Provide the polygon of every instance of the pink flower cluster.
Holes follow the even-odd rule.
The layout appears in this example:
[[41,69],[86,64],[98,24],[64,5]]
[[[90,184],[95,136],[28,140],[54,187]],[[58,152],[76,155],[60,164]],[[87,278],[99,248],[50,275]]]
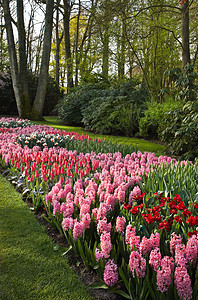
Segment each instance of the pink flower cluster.
[[104,280],[105,284],[111,287],[117,283],[118,281],[118,268],[116,264],[115,264],[113,260],[108,260],[108,261],[105,266],[104,273]]
[[[193,264],[193,267],[195,267],[197,258],[198,250],[198,236],[194,235],[188,240],[186,247],[182,243],[180,234],[177,236],[174,232],[171,237],[170,248],[172,254],[175,258],[166,256],[163,258],[161,258],[161,253],[159,248],[155,248],[155,249],[151,251],[150,256],[149,264],[153,267],[155,272],[157,272],[157,286],[159,290],[163,293],[167,292],[169,287],[172,282],[171,275],[175,269],[174,278],[174,283],[176,287],[180,299],[191,299],[192,295],[191,279],[188,273],[188,268],[191,263]],[[173,253],[173,249],[175,250]]]

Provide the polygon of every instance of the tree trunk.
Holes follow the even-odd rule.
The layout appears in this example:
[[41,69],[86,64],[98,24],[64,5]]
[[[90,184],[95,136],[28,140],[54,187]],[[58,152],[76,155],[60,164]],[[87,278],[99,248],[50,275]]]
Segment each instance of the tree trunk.
[[189,62],[190,64],[190,57],[189,40],[189,0],[186,1],[186,2],[182,4],[181,12],[182,26],[182,68],[184,68]]
[[70,9],[71,9],[70,5],[69,0],[64,0],[64,23],[65,41],[65,47],[67,66],[67,89],[69,90],[74,87],[73,78],[73,64],[71,54],[70,35],[69,29],[70,25]]
[[32,109],[31,113],[31,117],[35,120],[40,120],[42,119],[42,115],[45,98],[46,94],[48,78],[49,60],[50,60],[51,44],[52,31],[53,23],[53,14],[54,0],[47,0],[46,3],[45,27],[43,48],[41,64],[40,71],[36,95]]
[[59,37],[59,8],[60,0],[57,1],[56,18],[56,58],[55,56],[56,62],[56,72],[55,79],[58,86],[59,86],[60,69],[60,63],[59,65],[60,55],[60,43],[61,41]]
[[29,91],[27,77],[27,66],[26,47],[26,38],[25,33],[24,18],[24,14],[23,1],[19,0],[17,0],[17,23],[18,31],[19,59],[19,75],[23,94],[22,101],[21,105],[24,107],[25,111],[30,112],[30,104]]
[[102,74],[105,79],[108,79],[109,60],[109,26],[108,22],[107,22],[104,27],[104,31],[103,44],[103,53],[102,60],[103,58],[102,67]]
[[118,63],[118,79],[121,80],[124,78],[125,70],[125,47],[126,43],[125,39],[126,33],[126,25],[124,20],[122,20],[121,31],[121,39],[120,43],[121,41],[120,49],[118,53],[118,58],[119,56]]
[[79,60],[78,45],[79,41],[79,25],[80,21],[81,7],[81,1],[79,0],[79,9],[77,18],[76,33],[75,50],[75,65],[76,63],[75,68],[75,85],[77,88],[78,84],[78,79],[79,65],[80,61]]
[[[11,69],[11,74],[13,86],[18,112],[20,118],[28,118],[29,116],[29,111],[30,113],[28,99],[25,94],[22,87],[18,68],[17,58],[14,39],[13,31],[11,22],[11,18],[9,4],[9,0],[4,0],[3,3],[4,16],[5,20],[5,25],[7,34],[8,46],[9,54]],[[20,23],[19,28],[21,25]]]

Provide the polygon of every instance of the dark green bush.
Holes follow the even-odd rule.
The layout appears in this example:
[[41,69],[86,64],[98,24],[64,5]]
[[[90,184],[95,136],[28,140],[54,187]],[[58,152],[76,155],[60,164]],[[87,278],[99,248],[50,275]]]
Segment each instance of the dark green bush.
[[145,108],[145,104],[149,97],[148,92],[135,81],[128,81],[117,85],[107,88],[100,84],[88,85],[84,85],[75,89],[64,98],[59,104],[59,118],[66,124],[82,125],[87,129],[104,134],[113,134],[134,135],[138,130],[139,120],[142,115]]
[[182,108],[182,104],[183,105],[181,101],[173,101],[173,99],[167,99],[165,102],[161,103],[157,103],[156,101],[152,101],[147,103],[147,110],[145,111],[145,115],[140,119],[139,126],[139,136],[149,138],[161,139],[161,133],[165,128],[164,118],[166,117],[166,113],[169,111],[171,112]]
[[178,109],[173,111],[168,111],[164,119],[165,129],[162,133],[162,139],[168,143],[171,148],[172,154],[180,155],[182,159],[187,159],[194,160],[198,155],[198,101],[188,101],[183,107],[182,109]]
[[14,93],[12,86],[12,82],[11,77],[9,73],[2,73],[1,71],[0,76],[0,110],[2,115],[17,115],[17,108]]
[[[0,73],[0,100],[1,114],[6,115],[16,115],[18,114],[17,109],[12,83],[11,77],[9,73],[8,74]],[[56,111],[54,112],[56,106],[58,102],[63,96],[63,94],[55,82],[50,76],[48,79],[48,83],[46,96],[44,104],[43,115],[49,115],[53,113],[56,113]],[[30,94],[30,98],[31,104],[32,106],[36,93],[38,78],[38,77],[29,72],[28,75],[28,82]]]
[[194,71],[194,65],[187,64],[183,70],[179,69],[172,70],[167,72],[167,74],[169,77],[169,82],[174,83],[174,91],[175,99],[180,99],[183,103],[183,107],[173,110],[168,110],[164,119],[164,130],[162,131],[161,138],[169,144],[171,148],[172,154],[180,155],[182,159],[189,159],[194,160],[198,155],[198,73]]
[[86,108],[89,104],[90,100],[95,97],[99,97],[102,93],[104,93],[103,85],[99,84],[86,84],[75,88],[62,99],[59,101],[58,108],[58,114],[59,118],[63,121],[64,124],[69,125],[73,124],[76,125],[83,125],[82,120],[83,119],[82,110]]

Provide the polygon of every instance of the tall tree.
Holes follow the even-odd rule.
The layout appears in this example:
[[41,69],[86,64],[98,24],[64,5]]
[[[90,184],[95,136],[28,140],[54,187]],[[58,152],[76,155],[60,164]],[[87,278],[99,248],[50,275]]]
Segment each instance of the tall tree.
[[71,52],[70,33],[70,17],[72,6],[72,4],[70,0],[64,0],[64,24],[65,42],[65,49],[67,65],[67,86],[68,90],[74,87],[73,79],[73,65]]
[[13,31],[12,24],[12,19],[9,4],[10,0],[3,0],[3,5],[5,24],[7,35],[8,44],[9,50],[11,73],[13,85],[17,106],[19,117],[25,118],[38,119],[42,119],[42,113],[46,94],[49,64],[51,45],[52,26],[53,20],[53,14],[54,0],[46,0],[45,27],[42,57],[40,72],[36,95],[32,109],[30,106],[29,92],[28,88],[27,77],[27,64],[26,41],[25,35],[24,16],[24,12],[23,1],[17,0],[17,22],[19,50],[19,63],[18,63]]
[[182,68],[184,68],[189,62],[190,64],[190,55],[189,38],[189,0],[185,0],[187,1],[182,1],[181,4],[182,8],[181,9],[182,30]]
[[[20,63],[20,70],[18,68],[17,57],[14,38],[12,26],[12,20],[10,12],[9,4],[9,0],[3,0],[3,6],[4,12],[5,24],[7,35],[9,54],[10,59],[11,73],[13,85],[16,101],[19,117],[27,118],[29,117],[30,109],[30,102],[28,96],[23,89],[23,86],[21,80],[20,71],[21,70],[22,72],[23,67],[23,63]],[[21,7],[17,9],[17,15],[21,14]],[[19,20],[19,30],[20,30],[20,26],[22,27],[24,26],[20,24],[20,21],[22,24],[23,20]],[[22,51],[21,49],[24,45],[20,45],[19,47],[21,52]],[[20,42],[23,43],[23,38],[20,38]],[[19,59],[21,59],[21,55],[19,55]]]
[[54,0],[47,0],[46,3],[45,24],[44,38],[42,56],[40,71],[36,95],[35,98],[31,112],[31,116],[32,118],[37,120],[42,119],[42,115],[45,98],[47,89],[48,75],[50,57],[51,47],[52,28],[53,26],[53,14]]

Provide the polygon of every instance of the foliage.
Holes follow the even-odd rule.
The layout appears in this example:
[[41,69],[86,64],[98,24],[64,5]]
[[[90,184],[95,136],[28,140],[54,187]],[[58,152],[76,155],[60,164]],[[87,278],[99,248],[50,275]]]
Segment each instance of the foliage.
[[8,115],[17,115],[17,108],[14,93],[12,86],[12,82],[10,73],[0,73],[0,100],[1,114]]
[[87,129],[104,134],[120,134],[132,136],[138,131],[138,125],[139,119],[142,115],[145,106],[145,102],[148,98],[148,94],[146,90],[135,81],[128,81],[109,88],[103,88],[99,85],[85,85],[76,89],[65,97],[66,98],[59,103],[59,118],[65,123],[83,124]]
[[121,145],[125,145],[134,146],[140,150],[142,152],[148,151],[149,152],[153,152],[158,156],[163,155],[165,150],[165,146],[162,145],[157,143],[149,142],[148,140],[129,137],[119,136],[110,136],[93,133],[90,133],[90,131],[87,131],[79,127],[66,126],[62,124],[61,120],[57,120],[57,118],[56,117],[48,116],[50,117],[45,117],[45,121],[34,122],[37,124],[43,125],[46,124],[54,128],[58,128],[63,131],[70,132],[76,132],[80,134],[89,135],[92,139],[96,138],[102,140],[110,141]]
[[194,160],[198,155],[198,146],[197,148],[198,142],[198,102],[196,101],[193,102],[189,101],[182,107],[184,108],[172,111],[168,111],[164,119],[165,130],[162,133],[162,139],[167,142],[168,142],[171,147],[172,153],[179,155],[184,159],[189,159]]
[[129,81],[120,84],[107,90],[105,95],[100,95],[100,97],[94,98],[91,100],[89,106],[83,110],[83,122],[86,128],[90,129],[103,134],[118,134],[132,136],[138,131],[139,120],[143,113],[144,108],[146,99],[148,99],[148,94],[144,88],[138,85],[138,83],[134,81]]
[[58,114],[59,118],[63,121],[64,124],[67,124],[82,125],[82,110],[89,105],[90,100],[94,98],[95,97],[99,97],[102,92],[104,93],[103,89],[103,85],[97,84],[91,85],[93,84],[87,84],[81,86],[74,89],[66,95],[63,99],[59,101],[58,108]]
[[[13,90],[11,77],[9,73],[3,74],[5,73],[1,73],[0,76],[0,98],[1,114],[10,115],[17,115],[17,108],[14,94]],[[43,114],[45,115],[49,115],[53,113],[55,114],[57,113],[55,108],[59,100],[63,95],[62,91],[60,89],[56,84],[54,80],[50,77],[48,77],[48,83],[46,96],[44,104]],[[38,77],[34,75],[30,72],[28,72],[28,79],[29,91],[31,104],[32,106],[36,93],[38,78]]]
[[[198,73],[194,71],[194,65],[188,64],[183,68],[185,69],[178,68],[166,71],[165,75],[168,79],[168,84],[166,88],[161,91],[164,93],[172,93],[172,97],[174,97],[174,100],[178,100],[186,102],[191,101],[195,101],[198,97]],[[170,91],[170,86],[172,82],[174,85]]]
[[164,118],[166,117],[166,113],[169,111],[173,111],[182,107],[182,102],[180,101],[173,101],[170,98],[166,100],[164,101],[166,102],[158,103],[155,101],[147,102],[147,110],[145,111],[144,116],[140,119],[139,126],[139,131],[138,135],[145,137],[160,139],[161,137],[161,132],[165,129]]

